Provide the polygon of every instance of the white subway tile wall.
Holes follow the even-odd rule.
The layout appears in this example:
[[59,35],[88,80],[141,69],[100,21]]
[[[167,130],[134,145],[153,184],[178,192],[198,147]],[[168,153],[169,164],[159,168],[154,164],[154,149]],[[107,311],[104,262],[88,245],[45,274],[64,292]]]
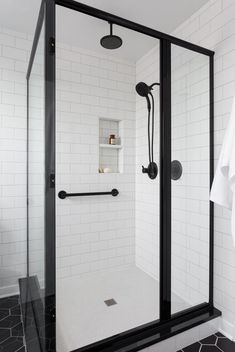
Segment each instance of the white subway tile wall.
[[[114,269],[120,269],[134,264],[135,242],[135,97],[134,89],[135,85],[135,64],[111,58],[107,55],[103,55],[62,45],[57,50],[57,130],[56,134],[57,142],[56,162],[57,172],[57,192],[63,189],[69,192],[75,192],[110,191],[116,187],[120,192],[118,197],[104,196],[77,198],[62,200],[57,199],[57,261],[58,277],[78,276],[96,271]],[[117,151],[104,150],[100,151],[99,144],[101,140],[107,142],[112,130],[114,135],[120,132],[120,137],[123,145],[122,160],[122,173],[118,173],[117,156]],[[102,167],[112,168],[113,173],[99,173],[99,160],[101,156]],[[117,119],[121,121],[122,129],[118,131]],[[103,126],[105,119],[110,121]]]
[[25,34],[17,33],[1,28],[0,31],[0,121],[0,170],[1,174],[0,191],[1,196],[0,207],[0,296],[12,294],[18,292],[18,278],[26,275],[26,72],[29,55],[28,49],[32,42]]

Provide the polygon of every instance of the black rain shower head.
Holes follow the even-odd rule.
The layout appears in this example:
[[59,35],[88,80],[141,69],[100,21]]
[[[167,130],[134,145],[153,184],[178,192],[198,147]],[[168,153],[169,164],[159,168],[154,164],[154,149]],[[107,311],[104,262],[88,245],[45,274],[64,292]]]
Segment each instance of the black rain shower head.
[[110,23],[110,35],[104,36],[105,37],[101,38],[100,43],[105,49],[117,49],[122,46],[122,40],[119,36],[113,35],[112,27],[113,25],[114,24]]

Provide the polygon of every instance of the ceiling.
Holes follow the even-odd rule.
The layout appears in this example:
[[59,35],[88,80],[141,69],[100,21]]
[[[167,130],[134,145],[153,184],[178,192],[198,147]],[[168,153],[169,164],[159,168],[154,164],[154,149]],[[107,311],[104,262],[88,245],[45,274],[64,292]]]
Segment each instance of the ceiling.
[[[170,33],[209,0],[109,0],[83,0],[84,3],[150,27],[163,32]],[[72,45],[92,50],[103,52],[106,50],[99,46],[99,41],[102,36],[107,35],[109,31],[109,27],[107,23],[73,11],[58,6],[57,11],[57,39]],[[1,0],[0,22],[3,27],[26,33],[33,34],[35,29],[40,4],[40,0]],[[155,41],[151,38],[145,36],[116,26],[114,26],[114,34],[120,35],[123,40],[123,47],[111,53],[126,59],[135,61],[151,48],[155,45]]]

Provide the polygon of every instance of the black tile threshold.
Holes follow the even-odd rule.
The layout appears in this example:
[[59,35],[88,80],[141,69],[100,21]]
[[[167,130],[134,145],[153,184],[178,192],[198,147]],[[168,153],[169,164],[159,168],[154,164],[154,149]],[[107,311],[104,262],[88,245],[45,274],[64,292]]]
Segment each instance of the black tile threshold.
[[217,332],[217,333],[199,341],[189,346],[188,346],[177,352],[235,352],[235,342],[234,342],[230,340],[219,332]]

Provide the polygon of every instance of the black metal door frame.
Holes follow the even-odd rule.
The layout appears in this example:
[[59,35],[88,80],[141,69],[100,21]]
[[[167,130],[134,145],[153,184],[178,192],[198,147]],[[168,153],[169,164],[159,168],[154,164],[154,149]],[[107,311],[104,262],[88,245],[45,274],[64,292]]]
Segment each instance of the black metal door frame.
[[161,38],[160,43],[160,247],[159,245],[160,251],[159,255],[160,257],[160,299],[159,303],[160,307],[160,321],[164,321],[171,318],[171,236],[171,45],[169,41]]
[[[30,238],[28,217],[29,213],[28,209],[29,205],[28,199],[29,163],[28,155],[29,149],[29,82],[40,37],[43,24],[45,28],[44,39],[44,83],[45,95],[44,99],[45,115],[44,145],[45,155],[45,166],[44,187],[45,185],[44,216],[45,221],[44,230],[44,244],[45,248],[44,259],[45,267],[44,271],[45,283],[45,291],[42,300],[42,305],[36,304],[34,311],[35,319],[40,319],[40,325],[38,328],[38,333],[42,351],[46,351],[48,341],[52,341],[55,336],[54,312],[55,302],[56,274],[56,259],[55,255],[56,248],[55,244],[56,239],[55,216],[55,87],[55,21],[55,0],[42,0],[40,9],[32,48],[26,77],[27,81],[27,276],[30,280],[29,253],[29,242]],[[33,289],[30,283],[32,281],[28,280],[29,289]],[[37,306],[45,308],[38,310]],[[40,291],[38,293],[40,298]]]
[[55,64],[56,66],[55,57],[55,0],[46,0],[45,17],[45,241],[46,285],[46,298],[55,295],[56,280],[55,282],[56,262],[55,252],[56,250],[56,233],[55,202],[55,122],[55,91],[56,87],[55,76]]
[[[210,202],[210,254],[209,301],[173,315],[171,313],[171,48],[172,44],[208,56],[210,71],[210,183],[213,179],[214,157],[213,130],[214,110],[214,52],[205,48],[155,30],[139,24],[72,0],[43,0],[46,9],[45,26],[46,30],[45,39],[45,77],[46,83],[45,87],[46,129],[45,143],[46,157],[46,199],[45,203],[46,215],[46,232],[45,236],[46,250],[45,256],[46,270],[46,290],[48,296],[55,296],[56,271],[55,258],[55,150],[55,51],[56,44],[55,21],[56,5],[65,7],[126,28],[155,38],[160,41],[160,79],[161,83],[160,90],[160,136],[161,140],[160,149],[160,246],[160,319],[87,346],[76,351],[108,351],[112,352],[117,351],[137,351],[164,339],[214,318],[221,314],[213,305],[213,210],[213,204]],[[35,39],[29,67],[32,65],[35,49]],[[37,29],[35,37],[37,37]]]
[[[55,4],[54,0],[42,0],[41,6],[31,53],[26,77],[27,81],[27,136],[29,128],[28,124],[29,120],[29,82],[42,27],[45,22],[45,54],[44,63],[45,67],[44,72],[45,86],[45,98],[44,102],[45,106],[45,145],[44,143],[45,153],[45,262],[46,266],[45,271],[45,283],[46,297],[55,294]],[[27,186],[28,184],[28,141],[29,135],[27,138]],[[29,272],[29,263],[27,259],[27,266]]]

